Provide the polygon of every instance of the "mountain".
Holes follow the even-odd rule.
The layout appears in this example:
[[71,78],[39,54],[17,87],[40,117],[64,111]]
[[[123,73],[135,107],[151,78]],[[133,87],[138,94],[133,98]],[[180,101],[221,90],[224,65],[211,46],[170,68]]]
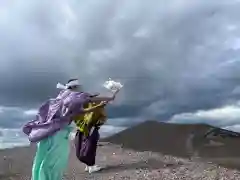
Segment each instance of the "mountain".
[[102,140],[116,144],[119,144],[126,148],[128,148],[140,151],[148,151],[159,152],[162,154],[172,155],[180,157],[189,157],[197,155],[198,156],[208,158],[236,157],[240,157],[240,134],[238,133],[225,130],[208,125],[204,124],[177,124],[160,122],[152,121],[147,121],[142,123],[112,136],[106,138]]

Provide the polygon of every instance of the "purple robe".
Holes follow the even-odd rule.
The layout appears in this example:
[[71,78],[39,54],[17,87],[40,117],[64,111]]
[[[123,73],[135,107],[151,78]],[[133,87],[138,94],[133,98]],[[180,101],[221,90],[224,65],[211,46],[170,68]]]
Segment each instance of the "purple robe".
[[60,92],[56,99],[50,99],[42,105],[39,109],[38,113],[33,121],[31,121],[24,125],[23,130],[23,131],[27,136],[28,134],[29,141],[34,142],[38,142],[54,134],[60,130],[67,126],[71,123],[73,117],[82,113],[83,105],[83,104],[89,102],[90,98],[89,94],[80,92],[76,92],[69,90],[65,90]]
[[75,141],[76,155],[77,157],[80,161],[88,166],[91,166],[95,165],[96,153],[97,148],[97,144],[99,140],[100,136],[98,130],[98,129],[100,129],[95,127],[91,133],[86,138],[83,133],[78,130],[75,137]]

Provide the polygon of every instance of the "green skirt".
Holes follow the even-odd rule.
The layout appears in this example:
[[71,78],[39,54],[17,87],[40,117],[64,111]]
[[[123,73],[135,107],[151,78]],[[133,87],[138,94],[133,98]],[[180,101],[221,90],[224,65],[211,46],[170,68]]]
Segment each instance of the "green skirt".
[[32,172],[32,180],[61,180],[64,172],[67,167],[68,163],[69,153],[70,149],[69,142],[69,135],[73,127],[69,126],[64,129],[63,129],[52,136],[39,142],[37,145],[37,150],[33,165]]

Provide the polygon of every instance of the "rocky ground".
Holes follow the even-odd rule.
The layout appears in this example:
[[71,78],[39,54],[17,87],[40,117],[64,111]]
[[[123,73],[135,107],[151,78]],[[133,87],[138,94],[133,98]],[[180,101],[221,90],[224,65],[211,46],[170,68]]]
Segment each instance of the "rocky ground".
[[[105,168],[100,172],[90,175],[84,171],[84,166],[75,158],[74,151],[74,146],[70,156],[69,166],[64,177],[65,180],[124,180],[130,179],[133,180],[171,180],[175,179],[194,180],[236,180],[240,179],[240,171],[226,168],[198,159],[193,160],[178,158],[172,156],[162,155],[157,153],[147,152],[138,152],[131,150],[124,149],[119,146],[107,143],[100,143],[97,159],[98,164]],[[0,164],[0,180],[30,180],[31,166],[35,150],[34,146],[33,147],[17,148],[4,150],[0,151],[0,155],[1,159]]]

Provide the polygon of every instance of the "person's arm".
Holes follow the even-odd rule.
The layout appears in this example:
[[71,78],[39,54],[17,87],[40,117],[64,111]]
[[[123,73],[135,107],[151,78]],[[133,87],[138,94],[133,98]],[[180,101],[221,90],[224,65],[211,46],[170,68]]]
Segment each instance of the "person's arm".
[[93,102],[99,102],[104,101],[108,102],[109,101],[113,101],[115,99],[116,95],[119,91],[120,90],[118,90],[114,92],[112,96],[113,97],[107,97],[101,96],[103,97],[100,96],[90,97],[90,100]]
[[112,101],[116,98],[114,97],[105,97],[101,96],[103,97],[100,96],[98,97],[94,97],[89,99],[93,102],[109,101]]
[[81,111],[84,113],[92,112],[93,111],[98,108],[102,107],[106,105],[106,102],[102,101],[104,102],[102,102],[95,106],[89,108],[85,108]]
[[88,95],[91,97],[89,98],[92,98],[100,95],[100,93],[96,93]]

